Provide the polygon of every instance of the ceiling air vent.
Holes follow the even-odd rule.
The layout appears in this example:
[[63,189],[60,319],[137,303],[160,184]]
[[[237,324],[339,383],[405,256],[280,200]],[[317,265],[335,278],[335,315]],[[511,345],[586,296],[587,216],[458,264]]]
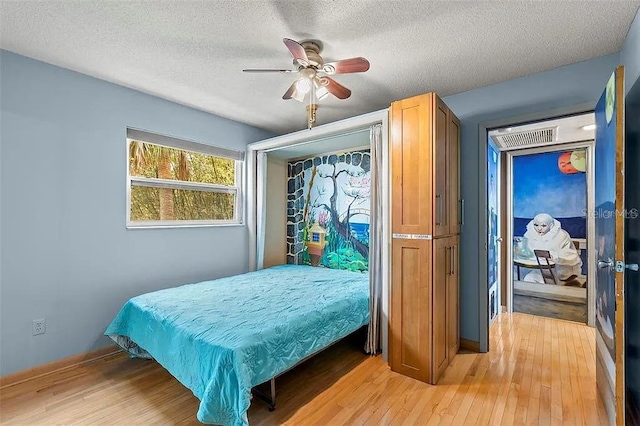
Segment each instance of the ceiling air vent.
[[557,139],[557,127],[551,127],[547,128],[544,128],[521,132],[507,132],[494,134],[491,136],[495,143],[503,150],[507,150],[527,148],[546,145],[554,143]]

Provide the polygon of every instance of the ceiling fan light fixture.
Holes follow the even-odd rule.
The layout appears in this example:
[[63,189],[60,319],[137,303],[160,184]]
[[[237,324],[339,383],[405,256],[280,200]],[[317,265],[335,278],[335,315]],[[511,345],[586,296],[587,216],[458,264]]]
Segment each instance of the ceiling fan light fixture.
[[315,95],[318,100],[321,100],[325,98],[329,93],[325,82],[323,82],[321,78],[317,77],[313,79],[313,82],[315,90]]
[[302,103],[304,100],[306,93],[295,90],[291,96],[291,98],[292,98]]
[[316,96],[318,100],[321,100],[325,98],[329,95],[329,91],[328,90],[325,86],[320,86],[316,91]]
[[299,73],[299,78],[293,81],[282,97],[283,100],[294,99],[303,104],[309,93],[308,119],[310,129],[315,123],[315,116],[318,106],[316,102],[325,98],[330,94],[341,100],[348,99],[351,95],[351,91],[329,76],[336,74],[362,73],[369,70],[370,64],[366,58],[356,57],[325,63],[321,55],[322,43],[316,40],[310,40],[299,42],[285,37],[283,41],[292,56],[295,69],[244,69],[243,72],[262,73],[274,72],[281,73]]
[[303,77],[303,78],[298,79],[296,82],[296,91],[302,94],[304,99],[304,95],[309,92],[311,88],[311,84],[309,80],[309,79]]

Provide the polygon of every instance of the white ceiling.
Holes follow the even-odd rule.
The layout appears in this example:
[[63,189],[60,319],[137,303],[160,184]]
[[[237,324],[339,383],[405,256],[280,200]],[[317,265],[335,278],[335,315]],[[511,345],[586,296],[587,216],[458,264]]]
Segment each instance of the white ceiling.
[[305,106],[294,100],[283,101],[281,97],[293,80],[294,74],[245,74],[240,71],[245,68],[291,68],[292,59],[282,42],[283,36],[297,40],[318,39],[324,43],[323,58],[327,61],[363,56],[371,62],[368,73],[336,76],[336,80],[353,90],[351,99],[323,101],[318,111],[318,125],[388,107],[392,101],[430,91],[445,96],[598,56],[619,51],[639,5],[640,0],[596,1],[395,1],[391,0],[309,1],[56,1],[14,1],[0,0],[0,48],[84,73],[222,116],[281,133],[303,129],[307,126]]
[[534,131],[539,129],[554,128],[555,140],[549,143],[533,143],[519,147],[519,149],[564,144],[574,142],[590,141],[595,139],[595,128],[586,130],[582,127],[595,124],[595,118],[593,113],[587,113],[550,120],[537,122],[528,124],[499,129],[494,129],[489,132],[489,136],[494,138],[500,135],[514,134]]

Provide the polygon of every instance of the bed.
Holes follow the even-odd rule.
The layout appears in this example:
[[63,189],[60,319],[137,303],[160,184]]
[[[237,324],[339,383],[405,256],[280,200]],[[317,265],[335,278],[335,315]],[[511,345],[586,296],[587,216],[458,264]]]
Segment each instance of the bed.
[[133,356],[155,359],[195,395],[200,401],[197,417],[201,423],[237,426],[248,425],[247,412],[250,404],[252,388],[272,379],[308,357],[357,330],[369,322],[369,279],[367,274],[297,265],[282,265],[245,274],[157,291],[132,298],[125,304],[104,333]]

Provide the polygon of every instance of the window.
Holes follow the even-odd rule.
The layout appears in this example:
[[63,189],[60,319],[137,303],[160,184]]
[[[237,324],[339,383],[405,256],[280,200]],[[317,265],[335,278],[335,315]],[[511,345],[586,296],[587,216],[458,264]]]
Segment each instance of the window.
[[132,129],[127,129],[128,162],[127,227],[162,227],[237,224],[241,224],[241,178],[244,153],[226,149]]

